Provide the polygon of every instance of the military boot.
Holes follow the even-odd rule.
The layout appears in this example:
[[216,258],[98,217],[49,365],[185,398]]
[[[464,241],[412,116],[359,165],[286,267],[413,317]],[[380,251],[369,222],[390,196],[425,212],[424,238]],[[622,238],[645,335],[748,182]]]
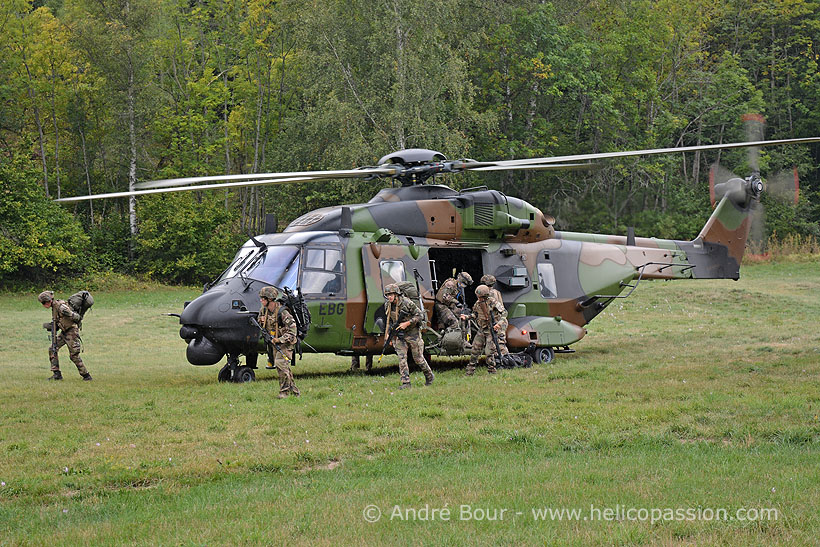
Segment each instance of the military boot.
[[398,389],[402,390],[411,388],[411,384],[409,383],[401,383]]
[[465,372],[467,376],[471,376],[475,374],[476,363],[472,362],[470,362],[467,366]]
[[429,386],[432,385],[435,378],[435,375],[434,375],[431,370],[429,373],[429,376],[426,375],[426,379],[425,386]]
[[53,371],[53,375],[50,377],[46,379],[48,380],[61,380],[63,379],[61,373],[61,371],[57,370],[59,371]]
[[91,381],[93,380],[89,372],[81,375],[83,379],[83,381]]

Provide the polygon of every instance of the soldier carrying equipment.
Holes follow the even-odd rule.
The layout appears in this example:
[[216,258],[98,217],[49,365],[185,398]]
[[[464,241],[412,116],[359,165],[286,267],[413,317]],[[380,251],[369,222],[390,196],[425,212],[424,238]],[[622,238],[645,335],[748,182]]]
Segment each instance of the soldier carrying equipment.
[[403,296],[397,284],[390,284],[385,287],[385,308],[388,324],[388,328],[383,353],[391,342],[399,359],[399,369],[401,381],[400,389],[410,388],[410,382],[409,367],[407,359],[409,352],[420,367],[426,378],[426,385],[431,385],[434,379],[434,375],[424,355],[424,343],[419,330],[424,321],[424,317],[420,309],[410,298]]
[[[52,321],[43,325],[51,333],[51,344],[49,348],[49,356],[52,374],[49,380],[62,380],[62,375],[59,366],[58,351],[64,345],[68,346],[70,358],[75,364],[84,381],[93,380],[80,357],[82,345],[79,333],[79,328],[83,315],[94,303],[87,291],[82,291],[71,297],[81,295],[79,299],[75,298],[75,302],[79,303],[82,314],[74,309],[69,302],[61,300],[55,300],[53,291],[44,291],[38,295],[38,300],[45,308],[51,308],[52,314]],[[90,299],[90,303],[84,309],[82,303]],[[82,292],[88,294],[87,299],[82,296]]]
[[265,339],[268,356],[270,360],[267,368],[276,368],[280,382],[279,398],[285,398],[290,394],[298,397],[300,393],[295,384],[290,365],[293,355],[293,349],[298,339],[296,322],[290,311],[281,304],[281,293],[276,287],[266,286],[259,291],[259,295],[261,307],[256,320],[263,331],[267,331],[267,336],[263,333]]

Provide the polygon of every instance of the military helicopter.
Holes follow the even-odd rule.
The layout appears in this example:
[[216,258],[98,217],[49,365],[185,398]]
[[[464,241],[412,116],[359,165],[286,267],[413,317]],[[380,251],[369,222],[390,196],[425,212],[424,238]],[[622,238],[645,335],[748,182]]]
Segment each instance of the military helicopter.
[[[259,310],[258,290],[268,285],[291,289],[303,296],[312,319],[304,344],[308,351],[371,358],[382,353],[385,335],[384,288],[387,284],[410,281],[417,284],[420,305],[431,318],[438,285],[457,271],[467,271],[476,281],[484,274],[494,274],[510,319],[506,339],[511,351],[528,351],[537,363],[547,363],[586,335],[585,326],[615,300],[628,297],[644,279],[738,279],[753,208],[765,188],[759,176],[735,177],[714,187],[721,199],[698,236],[690,241],[636,237],[631,229],[626,236],[555,231],[555,220],[527,202],[484,187],[458,191],[433,182],[437,176],[469,172],[530,169],[585,169],[594,161],[634,156],[818,142],[820,137],[815,137],[499,161],[449,160],[440,152],[424,149],[404,149],[381,157],[376,166],[356,169],[194,177],[141,183],[137,191],[63,198],[61,202],[180,191],[351,178],[384,178],[393,181],[367,203],[335,206],[311,211],[292,221],[282,233],[264,233],[248,239],[225,270],[177,315],[188,361],[197,366],[215,365],[227,358],[217,376],[220,381],[253,382],[259,354],[265,352],[259,331],[249,323],[249,316]],[[434,355],[463,355],[469,352],[463,333],[440,332],[428,327],[424,334],[427,350]],[[468,307],[476,300],[471,291],[466,291]]]

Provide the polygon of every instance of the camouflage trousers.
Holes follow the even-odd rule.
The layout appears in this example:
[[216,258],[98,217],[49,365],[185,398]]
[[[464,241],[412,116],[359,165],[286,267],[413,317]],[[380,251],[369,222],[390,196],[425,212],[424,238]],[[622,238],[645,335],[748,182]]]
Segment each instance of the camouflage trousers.
[[420,367],[427,381],[431,381],[433,377],[431,368],[423,355],[424,349],[424,343],[420,334],[417,332],[413,334],[406,334],[403,339],[395,338],[393,341],[393,346],[399,358],[399,368],[401,383],[404,385],[410,385],[409,367],[407,359],[409,350],[414,360]]
[[457,328],[459,323],[458,319],[453,311],[449,307],[442,303],[436,302],[434,306],[434,317],[441,330]]
[[[487,361],[488,372],[495,372],[496,368],[495,363],[496,346],[489,328],[477,332],[475,337],[472,342],[470,361],[466,369],[467,374],[473,374],[480,356],[484,355],[491,356]],[[509,352],[506,346],[506,338],[505,333],[496,333],[501,351],[502,356],[508,354]],[[502,335],[504,341],[502,344]]]
[[49,355],[51,366],[50,368],[52,372],[60,372],[58,350],[64,346],[68,346],[70,360],[75,364],[80,374],[83,376],[89,374],[80,356],[82,346],[79,333],[79,329],[75,327],[67,330],[66,332],[59,332],[56,337],[56,347],[57,351],[53,351],[49,346]]
[[274,366],[277,371],[280,386],[279,397],[290,395],[299,396],[300,392],[295,383],[291,368],[291,361],[292,351],[285,350],[285,354],[278,351],[275,354]]

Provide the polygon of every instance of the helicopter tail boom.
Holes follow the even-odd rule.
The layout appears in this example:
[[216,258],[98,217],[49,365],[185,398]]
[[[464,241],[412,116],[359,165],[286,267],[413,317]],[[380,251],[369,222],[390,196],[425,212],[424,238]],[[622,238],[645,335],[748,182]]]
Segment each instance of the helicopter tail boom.
[[746,179],[735,178],[716,186],[716,191],[723,196],[698,236],[692,243],[696,246],[705,246],[714,260],[722,260],[727,266],[732,265],[727,269],[719,268],[711,273],[717,274],[722,271],[724,275],[711,275],[707,277],[727,277],[736,279],[739,275],[739,266],[743,256],[750,230],[753,210],[759,200],[763,187],[758,175],[754,174]]

